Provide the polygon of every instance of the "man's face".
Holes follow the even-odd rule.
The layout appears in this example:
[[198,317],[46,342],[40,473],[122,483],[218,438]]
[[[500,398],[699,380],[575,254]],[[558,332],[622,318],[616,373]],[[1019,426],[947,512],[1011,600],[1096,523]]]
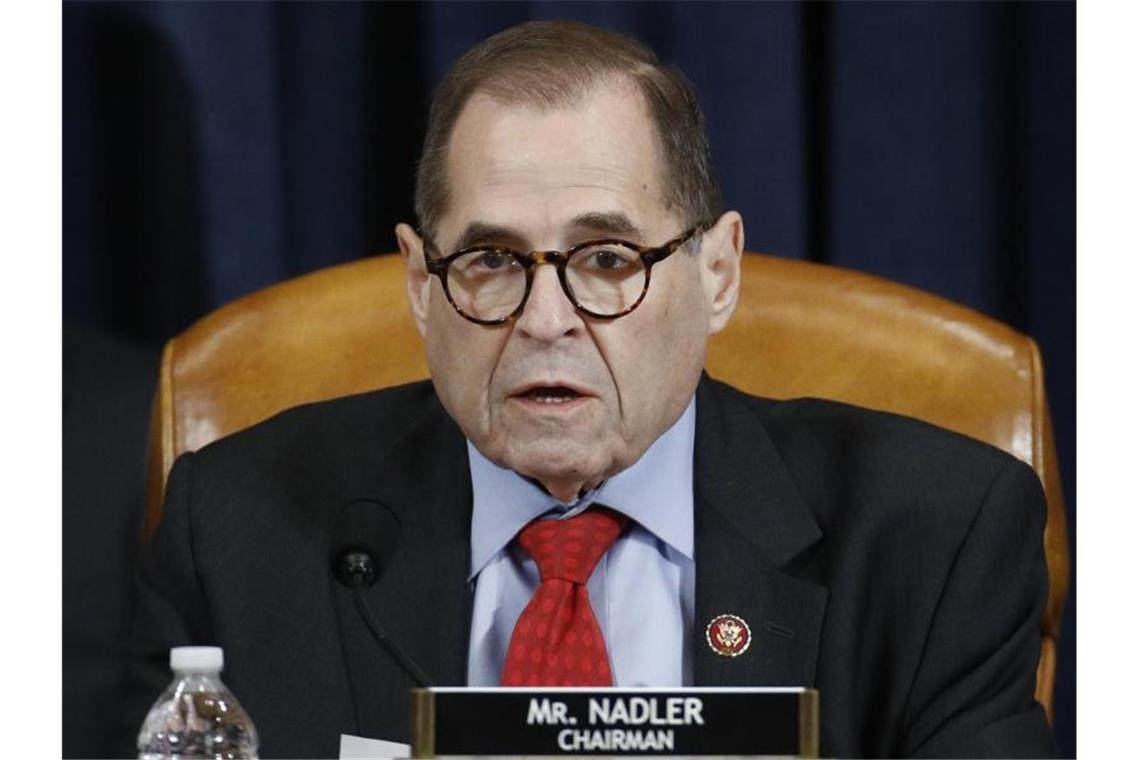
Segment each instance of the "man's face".
[[[538,266],[524,312],[512,322],[491,328],[466,321],[448,303],[439,280],[423,271],[422,242],[406,224],[396,230],[408,264],[409,290],[416,319],[425,340],[433,382],[445,408],[484,457],[542,483],[556,496],[565,500],[632,465],[683,412],[699,380],[709,334],[723,327],[735,303],[742,232],[738,215],[726,213],[693,254],[694,243],[653,267],[650,289],[641,305],[627,316],[608,322],[580,315],[560,287],[555,266]],[[459,117],[449,143],[448,168],[450,202],[434,241],[442,256],[471,245],[494,244],[522,250],[564,250],[589,238],[618,237],[644,245],[659,245],[683,232],[683,220],[665,205],[655,140],[641,96],[630,85],[601,86],[583,102],[544,112],[525,105],[505,105],[476,92]]]

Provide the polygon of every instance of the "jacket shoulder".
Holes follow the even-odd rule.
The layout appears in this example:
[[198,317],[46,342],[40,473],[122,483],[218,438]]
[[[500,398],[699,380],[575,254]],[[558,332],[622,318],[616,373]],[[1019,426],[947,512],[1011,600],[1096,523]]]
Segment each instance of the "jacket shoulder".
[[778,400],[748,394],[725,384],[714,381],[718,392],[728,400],[748,408],[763,425],[781,450],[814,452],[830,459],[849,457],[868,450],[879,456],[903,457],[915,462],[928,458],[941,461],[947,458],[968,460],[973,465],[989,470],[999,469],[1019,460],[996,446],[916,418],[827,399],[808,397]]
[[279,449],[294,443],[304,442],[306,448],[310,448],[314,440],[333,438],[348,440],[366,437],[373,446],[387,439],[398,439],[402,433],[425,417],[442,410],[429,380],[304,404],[284,410],[254,425],[221,438],[194,452],[198,459],[224,458],[240,451],[245,452],[262,448]]
[[772,441],[802,495],[822,522],[829,522],[838,513],[886,516],[919,509],[929,517],[941,515],[964,528],[998,479],[1004,475],[1038,492],[1041,485],[1032,467],[995,446],[911,417],[818,398],[776,400],[749,395],[726,385],[713,382],[717,403],[734,406],[737,414],[752,415]]
[[410,482],[443,455],[451,462],[463,452],[462,434],[445,412],[428,380],[422,382],[302,405],[281,412],[264,421],[220,439],[184,457],[193,459],[197,495],[222,503],[238,498],[246,499],[277,493],[290,500],[307,493],[365,490],[382,481],[400,485]]

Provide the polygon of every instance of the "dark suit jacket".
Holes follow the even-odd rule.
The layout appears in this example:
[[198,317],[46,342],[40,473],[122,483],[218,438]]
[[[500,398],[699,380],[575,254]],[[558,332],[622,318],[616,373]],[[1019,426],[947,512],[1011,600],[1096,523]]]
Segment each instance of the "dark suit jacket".
[[[1055,750],[1042,710],[1033,700],[1041,612],[1048,586],[1041,541],[1045,511],[1040,483],[1031,469],[996,449],[909,419],[818,400],[781,402],[752,398],[705,377],[698,390],[695,490],[697,592],[694,670],[695,685],[813,685],[821,690],[821,752],[828,755],[1049,755]],[[427,382],[298,408],[177,460],[169,479],[164,520],[140,562],[140,604],[132,637],[136,683],[127,717],[134,729],[170,677],[166,664],[170,645],[211,642],[225,646],[225,678],[260,728],[263,756],[335,756],[341,732],[404,741],[409,736],[408,680],[371,637],[353,607],[351,595],[331,579],[329,553],[340,506],[359,496],[380,500],[396,511],[401,535],[392,563],[367,599],[389,633],[440,686],[464,684],[471,603],[468,576],[471,493],[464,439]],[[703,628],[713,616],[733,612],[750,623],[754,639],[749,651],[735,659],[716,656],[704,643]]]

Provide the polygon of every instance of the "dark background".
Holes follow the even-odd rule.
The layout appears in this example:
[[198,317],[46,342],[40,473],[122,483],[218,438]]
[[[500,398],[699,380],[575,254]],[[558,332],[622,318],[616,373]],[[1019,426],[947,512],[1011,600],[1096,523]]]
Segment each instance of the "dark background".
[[[576,18],[634,34],[689,74],[701,96],[726,205],[744,214],[749,249],[837,264],[897,279],[973,307],[1032,335],[1042,346],[1068,508],[1070,539],[1075,539],[1075,5],[1071,3],[941,4],[564,3],[560,2],[380,4],[65,3],[63,7],[64,303],[64,755],[103,755],[114,715],[127,604],[126,579],[138,526],[146,416],[160,345],[208,311],[245,293],[316,268],[395,249],[393,225],[412,220],[412,182],[431,88],[458,54],[496,30],[532,18]],[[1061,753],[1075,755],[1075,577],[1062,641],[1055,724]]]

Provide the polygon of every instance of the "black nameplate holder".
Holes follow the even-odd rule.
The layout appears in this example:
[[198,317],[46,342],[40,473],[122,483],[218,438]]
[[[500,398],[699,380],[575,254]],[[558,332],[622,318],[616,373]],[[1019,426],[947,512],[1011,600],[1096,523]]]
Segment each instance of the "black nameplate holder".
[[543,755],[620,755],[785,756],[814,757],[818,756],[818,691],[804,688],[725,688],[699,687],[682,689],[510,688],[434,688],[413,690],[412,757]]

